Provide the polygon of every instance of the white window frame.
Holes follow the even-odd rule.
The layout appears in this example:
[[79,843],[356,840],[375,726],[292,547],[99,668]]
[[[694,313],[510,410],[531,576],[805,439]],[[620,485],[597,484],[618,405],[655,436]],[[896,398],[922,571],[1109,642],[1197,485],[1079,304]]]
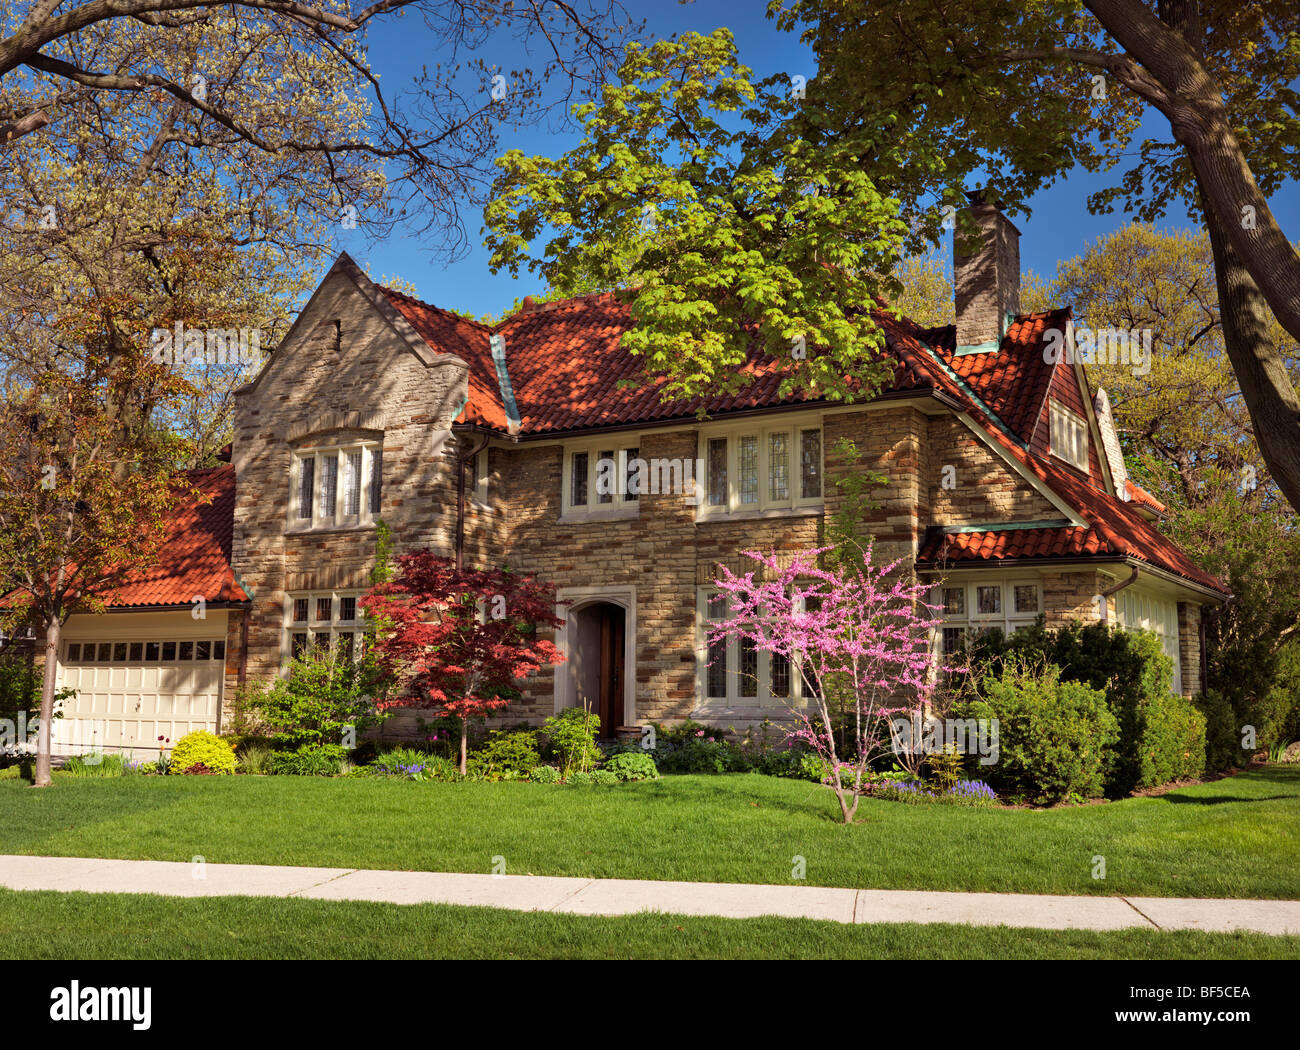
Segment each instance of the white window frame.
[[[363,636],[370,625],[359,604],[359,598],[367,592],[361,589],[290,591],[285,596],[281,661],[282,673],[286,673],[293,656],[294,636],[306,633],[308,648],[316,643],[318,635],[328,635],[328,645],[332,648],[343,634]],[[331,601],[331,616],[327,622],[316,618],[317,600],[327,598]],[[343,598],[351,598],[356,602],[354,619],[344,621],[341,617]],[[307,620],[294,621],[295,600],[307,600]],[[360,658],[363,643],[359,641],[353,647],[354,658]]]
[[[332,445],[320,445],[295,450],[292,456],[289,482],[288,531],[292,532],[371,527],[380,516],[378,511],[372,511],[370,504],[371,488],[377,452],[382,453],[382,441],[354,441]],[[321,497],[322,461],[330,456],[338,456],[338,471],[335,481],[334,517],[327,519],[321,512]],[[345,515],[345,464],[348,453],[360,453],[358,514]],[[309,459],[314,460],[311,501],[311,514],[309,518],[299,517],[300,484],[303,462]],[[380,500],[382,505],[382,480],[381,476]]]
[[1050,403],[1050,449],[1053,456],[1085,473],[1089,472],[1089,430],[1087,422],[1084,418],[1053,399]]
[[[639,459],[641,443],[638,437],[621,434],[600,439],[592,439],[566,444],[563,451],[561,484],[562,494],[562,517],[574,519],[624,517],[639,516],[640,499],[628,491],[628,464],[631,453],[636,452]],[[613,451],[616,464],[616,489],[607,503],[598,502],[597,484],[602,451]],[[575,505],[572,501],[573,456],[587,453],[587,503]]]
[[739,639],[733,637],[727,641],[726,670],[727,693],[725,697],[710,696],[708,692],[709,658],[708,630],[708,602],[720,591],[716,586],[697,587],[696,630],[697,675],[696,690],[697,708],[735,709],[760,708],[767,710],[799,710],[814,699],[811,695],[805,697],[801,661],[795,658],[790,659],[790,692],[788,696],[774,696],[771,691],[771,676],[772,652],[757,649],[757,688],[754,696],[741,696],[739,670],[740,648]]
[[[821,417],[773,417],[701,428],[697,448],[703,476],[696,481],[701,493],[697,516],[701,519],[784,513],[820,509],[824,506],[826,480],[825,471],[825,434]],[[728,497],[726,506],[710,505],[709,442],[718,439],[727,440],[727,477]],[[740,444],[743,437],[755,437],[757,441],[757,501],[741,503]],[[816,430],[819,438],[818,476],[820,480],[819,495],[803,498],[803,432]],[[787,439],[787,498],[775,500],[771,494],[771,437],[783,433]]]
[[[1020,628],[1030,626],[1044,611],[1044,594],[1041,578],[1034,576],[1015,576],[950,578],[935,585],[930,602],[940,607],[942,622],[936,629],[935,646],[936,658],[943,659],[946,655],[943,645],[943,630],[959,628],[964,630],[963,641],[968,644],[982,631],[998,627],[1008,637]],[[978,587],[1000,587],[1001,612],[981,614],[978,610]],[[1017,612],[1015,608],[1015,588],[1033,585],[1037,591],[1037,608],[1031,612]],[[946,606],[945,590],[962,588],[965,604],[965,613],[951,614],[942,611]]]

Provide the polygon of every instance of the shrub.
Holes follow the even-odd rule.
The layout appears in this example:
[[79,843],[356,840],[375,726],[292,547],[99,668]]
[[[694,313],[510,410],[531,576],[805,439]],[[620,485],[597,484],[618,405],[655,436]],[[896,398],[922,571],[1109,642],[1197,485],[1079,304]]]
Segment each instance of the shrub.
[[382,688],[383,678],[369,654],[357,662],[340,649],[313,649],[291,662],[288,676],[270,684],[246,687],[239,701],[256,719],[261,730],[277,749],[295,750],[314,745],[340,745],[383,720],[371,699]]
[[571,773],[565,779],[565,783],[574,786],[610,786],[618,783],[618,776],[608,771],[599,769],[590,771],[584,771],[578,770]]
[[201,762],[196,762],[183,769],[181,769],[177,772],[187,775],[216,775],[216,771],[210,768],[205,764]]
[[542,762],[537,747],[537,732],[532,729],[513,730],[501,730],[491,733],[483,747],[473,756],[477,761],[477,765],[485,779],[504,779],[507,774],[517,777],[525,777]]
[[996,631],[977,642],[971,652],[971,665],[997,674],[1008,661],[1045,662],[1059,666],[1061,682],[1080,682],[1105,693],[1110,710],[1117,722],[1119,734],[1116,744],[1108,750],[1105,767],[1106,794],[1115,797],[1178,778],[1164,775],[1171,770],[1191,770],[1203,763],[1203,755],[1197,755],[1195,719],[1189,720],[1188,705],[1172,693],[1172,664],[1157,635],[1147,631],[1132,631],[1101,623],[1083,625],[1075,621],[1057,630],[1045,630],[1041,616],[1036,624],[1007,637]]
[[666,773],[718,774],[732,772],[745,772],[753,769],[753,764],[742,748],[726,739],[722,731],[690,720],[674,726],[664,727],[656,724],[656,747],[652,754],[659,770]]
[[239,773],[251,775],[264,774],[268,771],[271,749],[265,745],[259,744],[249,744],[241,748],[237,755]]
[[551,766],[539,765],[529,773],[528,778],[531,782],[546,784],[555,784],[560,782],[561,778],[559,770]]
[[1204,773],[1206,758],[1206,718],[1186,697],[1170,694],[1148,704],[1145,712],[1143,741],[1145,750],[1141,757],[1140,782],[1142,786],[1155,786],[1173,781],[1198,778]]
[[377,775],[420,781],[457,779],[456,764],[449,759],[412,748],[396,748],[377,756],[370,769]]
[[651,756],[645,753],[625,752],[616,755],[606,760],[603,769],[614,775],[618,781],[625,782],[658,779],[659,773]]
[[197,729],[181,738],[172,750],[169,765],[169,772],[187,772],[192,765],[201,764],[217,774],[234,774],[237,764],[233,749],[228,742],[212,733]]
[[70,757],[63,771],[73,776],[86,777],[115,777],[123,775],[124,760],[120,754],[112,753],[93,752],[85,755]]
[[960,716],[999,720],[999,763],[988,768],[991,779],[1004,794],[1021,795],[1039,802],[1055,802],[1074,795],[1099,798],[1104,793],[1105,755],[1118,737],[1119,727],[1103,693],[1080,682],[1062,681],[1060,669],[1052,665],[1036,666],[1018,658],[1005,662],[999,675],[987,674],[980,682],[983,699],[967,703]]
[[588,772],[601,762],[602,754],[596,742],[600,722],[597,714],[575,707],[566,709],[559,714],[546,719],[542,731],[565,779],[571,770]]
[[293,751],[276,752],[270,756],[269,771],[274,774],[285,775],[318,776],[332,776],[341,773],[347,750],[339,745],[321,744],[323,745],[306,745]]

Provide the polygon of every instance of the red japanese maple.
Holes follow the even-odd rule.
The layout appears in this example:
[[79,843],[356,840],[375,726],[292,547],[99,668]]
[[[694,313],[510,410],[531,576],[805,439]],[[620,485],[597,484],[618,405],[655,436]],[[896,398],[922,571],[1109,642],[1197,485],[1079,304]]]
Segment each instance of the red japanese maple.
[[505,708],[519,693],[514,683],[564,659],[555,644],[540,637],[538,628],[562,626],[563,620],[556,616],[553,586],[504,570],[457,569],[453,560],[424,551],[399,556],[396,579],[375,585],[360,603],[378,626],[373,651],[380,664],[403,687],[400,695],[382,705],[428,707],[461,717],[460,771],[466,771],[466,719]]

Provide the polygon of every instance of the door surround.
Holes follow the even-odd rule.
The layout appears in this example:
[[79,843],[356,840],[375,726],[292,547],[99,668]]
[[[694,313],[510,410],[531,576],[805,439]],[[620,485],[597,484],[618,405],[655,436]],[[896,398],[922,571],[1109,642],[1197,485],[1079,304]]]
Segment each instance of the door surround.
[[558,588],[556,592],[557,605],[556,615],[567,622],[557,629],[556,644],[567,659],[556,666],[554,697],[554,714],[576,704],[574,684],[568,665],[572,654],[568,615],[592,604],[608,603],[622,608],[624,612],[624,646],[622,726],[636,726],[636,585],[614,585]]

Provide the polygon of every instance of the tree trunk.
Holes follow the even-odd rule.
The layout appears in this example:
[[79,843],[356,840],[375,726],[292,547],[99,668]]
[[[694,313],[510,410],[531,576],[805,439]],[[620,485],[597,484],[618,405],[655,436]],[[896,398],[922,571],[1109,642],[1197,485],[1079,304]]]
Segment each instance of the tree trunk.
[[1270,310],[1267,303],[1223,231],[1219,218],[1207,204],[1204,211],[1215,263],[1216,279],[1225,348],[1249,411],[1257,442],[1272,476],[1290,504],[1300,510],[1300,403],[1283,359],[1269,335]]
[[57,672],[57,655],[62,623],[55,616],[46,625],[45,659],[43,673],[43,683],[34,784],[37,788],[51,786],[51,728],[54,711],[54,702]]
[[467,775],[467,718],[461,717],[459,755],[459,771],[462,776]]

